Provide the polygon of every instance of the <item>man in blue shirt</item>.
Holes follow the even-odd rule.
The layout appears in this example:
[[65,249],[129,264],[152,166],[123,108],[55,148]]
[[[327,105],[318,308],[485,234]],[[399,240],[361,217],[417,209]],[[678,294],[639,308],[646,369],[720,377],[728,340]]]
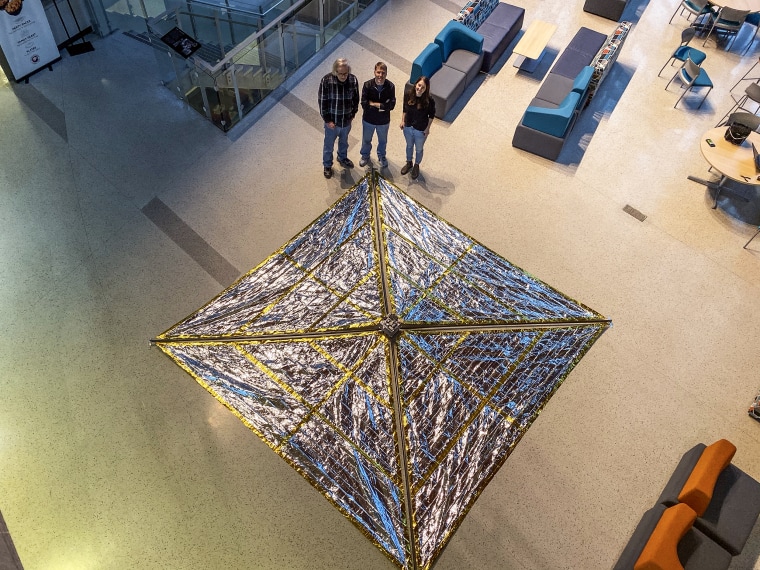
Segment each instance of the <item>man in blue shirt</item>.
[[357,77],[350,72],[350,67],[347,60],[339,57],[333,64],[332,71],[323,77],[320,83],[318,95],[320,114],[324,122],[325,135],[323,149],[323,158],[324,176],[328,179],[332,177],[333,152],[336,139],[338,140],[337,160],[339,164],[345,168],[353,168],[355,164],[347,157],[348,145],[348,136],[351,129],[351,122],[358,111],[359,97],[359,87]]

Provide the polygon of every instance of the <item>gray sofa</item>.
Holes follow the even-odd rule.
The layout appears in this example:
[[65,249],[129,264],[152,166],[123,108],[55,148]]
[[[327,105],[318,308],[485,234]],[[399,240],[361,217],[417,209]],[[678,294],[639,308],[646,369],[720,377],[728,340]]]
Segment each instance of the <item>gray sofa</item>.
[[427,76],[430,81],[430,94],[435,102],[436,117],[443,118],[466,88],[478,74],[482,66],[483,52],[483,36],[455,20],[451,20],[435,38],[433,43],[428,44],[413,62],[409,82],[407,89],[415,83],[420,76]]
[[629,1],[630,0],[586,0],[583,9],[586,12],[593,14],[615,21],[619,21]]
[[450,21],[435,38],[433,43],[428,44],[413,62],[407,89],[421,76],[427,76],[430,80],[430,93],[435,101],[437,118],[444,118],[468,85],[472,83],[480,71],[488,72],[503,53],[522,27],[525,9],[492,0],[470,0],[455,19]]
[[640,558],[672,559],[674,547],[680,564],[687,570],[720,570],[730,567],[732,557],[740,554],[760,514],[760,483],[731,463],[736,447],[723,438],[709,446],[700,443],[684,454],[660,496],[657,505],[645,513],[613,570],[632,570]]
[[504,3],[499,3],[485,20],[475,30],[484,37],[483,49],[483,59],[481,71],[489,72],[514,38],[522,27],[525,12],[524,8]]
[[581,27],[555,63],[548,74],[517,127],[512,142],[512,146],[555,161],[562,150],[563,145],[586,101],[588,83],[577,101],[571,101],[572,92],[579,90],[576,81],[583,74],[587,73],[584,69],[592,64],[595,57],[607,40],[606,35],[587,28]]
[[[692,526],[676,544],[676,554],[684,570],[725,570],[729,568],[732,559],[732,555],[697,529]],[[632,570],[639,559],[648,543],[650,538],[665,514],[667,507],[659,503],[646,512],[639,523],[617,562],[612,570]],[[664,528],[663,530],[669,531],[672,529]]]
[[[718,543],[733,555],[738,555],[744,546],[760,513],[760,483],[730,463],[720,473],[715,483],[712,499],[704,512],[696,520],[695,527]],[[685,453],[659,498],[657,502],[669,506],[679,503],[679,495],[698,462],[707,448],[705,444],[700,443]]]

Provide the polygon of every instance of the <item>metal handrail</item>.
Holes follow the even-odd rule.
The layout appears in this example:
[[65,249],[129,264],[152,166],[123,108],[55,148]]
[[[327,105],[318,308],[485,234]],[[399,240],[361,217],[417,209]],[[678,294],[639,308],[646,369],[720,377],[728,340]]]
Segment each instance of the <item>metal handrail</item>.
[[265,36],[271,30],[275,28],[301,8],[313,0],[300,0],[283,13],[278,19],[268,24],[259,31],[252,34],[243,40],[235,47],[227,53],[223,59],[213,66],[207,62],[199,58],[193,57],[193,62],[200,62],[199,67],[205,68],[208,73],[213,74],[220,71],[225,70],[233,58],[248,48],[258,39]]
[[[187,16],[191,16],[198,19],[205,19],[214,21],[216,17],[192,12],[180,11],[173,11],[175,14]],[[256,24],[249,22],[238,20],[231,19],[227,19],[224,23],[228,23],[245,26],[256,26]]]
[[[215,74],[226,69],[233,58],[248,48],[258,39],[264,36],[304,6],[314,0],[299,0],[285,11],[275,20],[271,22],[258,31],[253,33],[240,42],[217,63],[212,65],[197,56],[191,56],[190,60],[199,68],[211,75]],[[156,16],[148,19],[147,24],[149,30],[155,34],[158,22],[165,20],[172,14],[179,14],[179,10],[173,9]],[[191,15],[194,17],[204,17],[200,15],[182,12],[184,14]],[[216,8],[222,8],[217,5]]]
[[[256,24],[239,20],[256,17],[256,13],[239,10],[229,5],[228,0],[222,4],[208,5],[209,0],[187,0],[185,6],[181,5],[146,20],[150,40],[158,43],[170,28],[192,27],[191,34],[196,34],[195,19],[214,20],[217,38],[201,42],[206,48],[219,47],[221,53],[208,58],[213,61],[222,55],[215,65],[203,59],[203,50],[185,59],[166,49],[172,61],[172,76],[164,84],[169,85],[180,94],[180,99],[187,99],[192,107],[226,132],[273,90],[285,80],[309,58],[323,47],[326,41],[356,17],[372,0],[286,0],[293,3],[284,12],[272,16],[273,20],[240,41],[235,38],[236,32],[245,33],[245,28]],[[193,12],[194,5],[202,12],[213,6],[219,13],[203,14]],[[316,38],[316,46],[300,41],[300,37]],[[226,24],[230,24],[229,37],[221,28]],[[282,1],[275,1],[271,8],[284,5]],[[228,44],[234,45],[229,52],[224,53]],[[192,102],[188,96],[194,92]],[[297,13],[305,8],[303,15]]]
[[192,0],[192,3],[206,6],[215,9],[224,8],[225,10],[238,12],[244,14],[249,14],[257,17],[261,17],[265,16],[284,2],[288,1],[290,0],[281,0],[272,5],[265,11],[250,11],[237,7],[233,7],[227,4],[222,6],[217,3],[209,2],[202,0]]

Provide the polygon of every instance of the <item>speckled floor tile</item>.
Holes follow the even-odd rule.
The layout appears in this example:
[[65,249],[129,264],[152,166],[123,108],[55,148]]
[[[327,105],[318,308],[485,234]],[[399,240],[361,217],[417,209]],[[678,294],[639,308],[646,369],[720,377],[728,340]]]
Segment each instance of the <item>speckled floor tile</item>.
[[[92,41],[96,51],[62,61],[19,87],[0,77],[0,256],[4,262],[0,278],[0,365],[0,507],[25,570],[221,569],[389,570],[395,566],[298,474],[198,384],[148,344],[151,339],[218,294],[222,286],[176,241],[143,214],[144,205],[157,198],[234,268],[243,273],[258,264],[330,206],[364,174],[358,167],[325,181],[321,166],[322,127],[317,116],[317,85],[336,57],[347,57],[360,80],[367,80],[377,59],[389,58],[389,77],[400,90],[408,78],[410,62],[454,14],[456,3],[425,0],[388,0],[351,35],[327,47],[320,60],[263,117],[225,136],[161,86],[153,48],[118,33]],[[673,109],[679,89],[657,74],[679,40],[685,19],[668,22],[676,3],[633,0],[628,8],[636,23],[607,82],[575,127],[572,146],[556,164],[510,146],[514,129],[541,82],[518,72],[506,55],[491,75],[479,77],[452,121],[434,121],[418,181],[400,175],[405,146],[394,110],[389,140],[387,177],[421,203],[520,267],[613,320],[613,324],[569,376],[471,510],[437,562],[436,569],[611,569],[643,512],[652,505],[684,450],[725,436],[739,447],[734,462],[760,480],[760,425],[745,414],[758,389],[760,321],[760,239],[748,250],[741,249],[760,221],[760,197],[749,192],[749,203],[725,195],[713,211],[711,194],[686,176],[709,176],[698,142],[744,90],[733,85],[758,60],[760,41],[739,55],[754,30],[744,29],[731,52],[707,44],[705,66],[716,85],[699,111],[688,103]],[[560,24],[548,46],[548,58],[557,57],[581,25],[609,34],[615,24],[582,11],[583,0],[519,0],[526,9],[525,27],[536,18]],[[732,570],[758,567],[760,530],[756,529]],[[358,164],[360,122],[356,122],[348,155]],[[642,223],[622,210],[628,204],[647,216]]]

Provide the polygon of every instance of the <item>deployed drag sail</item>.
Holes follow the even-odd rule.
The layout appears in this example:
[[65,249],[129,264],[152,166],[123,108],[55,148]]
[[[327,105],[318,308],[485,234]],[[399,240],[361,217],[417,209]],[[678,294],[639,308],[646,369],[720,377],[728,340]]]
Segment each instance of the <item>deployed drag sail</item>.
[[429,569],[477,498],[561,383],[610,322],[599,314],[535,279],[418,204],[373,171],[305,230],[207,304],[153,341],[321,492],[400,568]]

